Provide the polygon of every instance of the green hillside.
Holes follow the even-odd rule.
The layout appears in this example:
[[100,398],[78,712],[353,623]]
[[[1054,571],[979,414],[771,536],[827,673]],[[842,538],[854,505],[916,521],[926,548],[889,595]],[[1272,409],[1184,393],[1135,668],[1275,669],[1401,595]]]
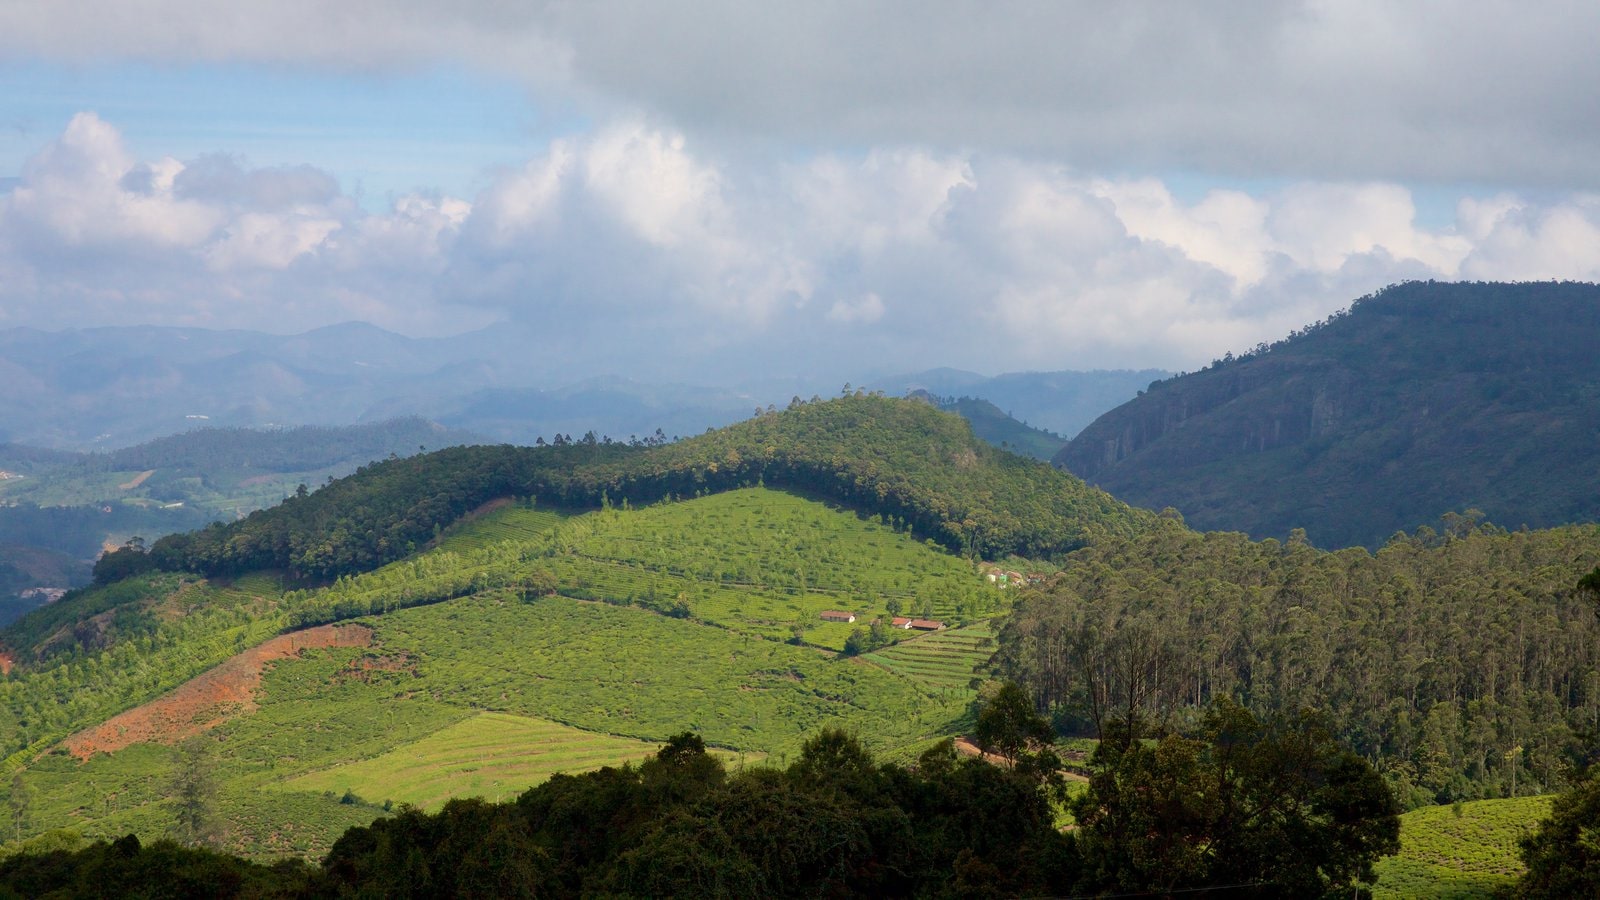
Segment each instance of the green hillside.
[[1483,510],[1491,522],[1534,528],[1600,520],[1600,496],[1592,487],[1600,464],[1600,360],[1591,343],[1600,326],[1600,285],[1575,283],[1457,284],[1427,282],[1400,284],[1358,301],[1345,313],[1237,357],[1230,355],[1201,371],[1154,383],[1146,393],[1095,420],[1058,454],[1054,462],[1125,500],[1152,509],[1175,506],[1192,526],[1282,538],[1301,527],[1319,547],[1379,546],[1397,531],[1410,531],[1448,511]]
[[361,797],[379,797],[424,808],[436,808],[451,797],[481,797],[496,801],[508,799],[558,773],[574,773],[643,760],[659,750],[659,744],[585,731],[546,720],[485,711],[381,755],[361,761],[314,772],[281,782],[286,792],[336,793],[342,798],[349,791]]
[[[240,823],[227,845],[248,853],[316,852],[360,815],[376,816],[383,801],[433,803],[456,790],[511,796],[556,771],[577,771],[642,756],[671,734],[690,728],[734,757],[783,759],[820,727],[845,726],[877,749],[902,755],[963,728],[970,689],[820,649],[841,647],[850,628],[820,621],[821,609],[841,607],[880,616],[891,599],[961,618],[993,614],[1005,598],[964,561],[877,520],[771,489],[751,488],[637,509],[614,507],[574,517],[516,503],[489,508],[442,533],[434,550],[321,588],[281,591],[281,581],[259,575],[233,583],[158,573],[81,593],[3,632],[24,670],[0,683],[8,772],[19,773],[39,798],[29,826],[37,830],[73,825],[88,834],[166,830],[174,815],[164,785],[189,763],[172,747],[142,742],[79,762],[55,741],[174,687],[289,625],[353,620],[372,628],[370,646],[309,650],[267,663],[258,692],[242,707],[194,704],[195,681],[112,731],[182,738],[181,721],[223,717],[203,738],[213,748],[219,810]],[[264,796],[281,797],[300,825],[285,838]],[[183,699],[182,713],[149,713]],[[479,749],[463,758],[462,740]],[[113,808],[93,797],[119,797]]]
[[1456,805],[1424,807],[1401,816],[1401,853],[1378,862],[1374,898],[1490,898],[1509,888],[1524,867],[1518,851],[1518,841],[1533,830],[1537,821],[1550,815],[1550,796],[1478,801]]
[[587,440],[547,447],[466,447],[377,463],[304,497],[296,497],[237,522],[160,540],[151,557],[162,568],[222,575],[274,567],[323,578],[369,570],[415,551],[464,514],[497,497],[531,497],[541,506],[590,509],[607,502],[643,505],[669,497],[686,498],[760,484],[797,490],[885,520],[954,551],[996,557],[1011,553],[1037,557],[1076,549],[1103,535],[1131,534],[1147,527],[1154,518],[1043,464],[1001,451],[976,438],[965,420],[915,401],[855,395],[823,402],[802,403],[697,437],[661,446],[628,445]]
[[439,448],[473,441],[474,436],[414,417],[354,426],[305,426],[271,429],[237,428],[201,428],[113,451],[76,454],[40,451],[16,445],[0,445],[0,468],[23,473],[23,477],[0,481],[0,498],[18,504],[45,507],[115,504],[151,508],[178,505],[195,508],[214,518],[230,518],[279,503],[301,484],[316,485],[351,472],[360,465],[392,455],[410,456],[424,447]]

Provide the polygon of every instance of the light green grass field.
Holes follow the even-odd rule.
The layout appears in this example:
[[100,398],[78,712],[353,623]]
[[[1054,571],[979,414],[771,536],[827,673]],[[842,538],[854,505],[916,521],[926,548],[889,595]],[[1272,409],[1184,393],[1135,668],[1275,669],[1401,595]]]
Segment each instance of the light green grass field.
[[1432,806],[1405,813],[1401,818],[1401,852],[1376,864],[1379,880],[1373,894],[1377,898],[1487,898],[1513,881],[1523,871],[1516,842],[1550,812],[1551,796],[1475,801],[1454,806]]
[[283,783],[286,789],[343,794],[347,790],[367,799],[382,799],[432,809],[451,797],[478,796],[497,801],[513,797],[559,773],[572,774],[641,760],[655,753],[660,744],[584,731],[541,719],[486,711],[375,758],[301,776]]

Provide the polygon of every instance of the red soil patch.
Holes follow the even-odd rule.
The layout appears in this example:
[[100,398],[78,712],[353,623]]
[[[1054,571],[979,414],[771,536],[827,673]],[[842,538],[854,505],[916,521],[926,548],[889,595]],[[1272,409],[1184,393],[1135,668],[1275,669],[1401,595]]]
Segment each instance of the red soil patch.
[[956,737],[954,741],[955,749],[962,755],[972,757],[980,757],[993,764],[1007,767],[1011,766],[1011,760],[1003,755],[985,752],[966,737]]
[[0,675],[9,675],[14,667],[14,659],[10,653],[4,649],[0,649]]
[[155,474],[156,470],[147,470],[137,475],[128,482],[118,485],[120,490],[131,490],[139,487],[147,480]]
[[171,744],[200,733],[255,708],[254,697],[266,665],[275,660],[296,657],[305,649],[337,647],[364,647],[371,644],[372,630],[360,625],[327,625],[279,636],[235,656],[155,700],[122,713],[101,724],[75,734],[64,742],[66,749],[77,759],[86,760],[97,752],[112,753],[135,743],[156,742]]

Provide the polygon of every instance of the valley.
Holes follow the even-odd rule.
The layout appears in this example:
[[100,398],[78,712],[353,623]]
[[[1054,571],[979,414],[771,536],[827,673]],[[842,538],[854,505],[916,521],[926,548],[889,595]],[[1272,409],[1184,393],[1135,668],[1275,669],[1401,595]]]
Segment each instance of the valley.
[[[835,658],[851,626],[821,621],[821,609],[843,606],[885,618],[884,602],[925,603],[957,625],[1004,609],[1004,593],[980,579],[972,566],[874,521],[772,489],[746,489],[634,510],[609,509],[574,515],[505,503],[450,530],[429,553],[322,589],[254,597],[282,623],[302,611],[376,593],[419,566],[446,580],[471,572],[465,597],[351,619],[349,624],[291,631],[207,671],[169,694],[70,737],[56,751],[26,762],[26,778],[53,800],[34,814],[39,829],[75,827],[87,836],[112,835],[134,823],[159,831],[167,811],[158,793],[140,795],[141,785],[176,777],[185,757],[177,745],[197,736],[213,745],[220,818],[256,822],[263,787],[286,796],[295,810],[328,807],[309,821],[329,823],[325,834],[301,829],[296,840],[317,853],[348,825],[347,791],[369,805],[437,802],[464,793],[511,797],[556,771],[575,772],[646,756],[671,734],[691,726],[731,761],[783,760],[824,725],[850,728],[883,752],[913,754],[930,740],[959,732],[983,660],[971,631],[895,635],[904,643],[861,659]],[[113,812],[53,783],[72,774],[121,800]],[[272,853],[273,834],[247,828],[230,835],[226,846],[249,854]],[[554,576],[537,594],[523,587],[534,570]],[[185,583],[178,592],[216,589]]]
[[[650,765],[687,730],[736,781],[806,763],[818,736],[839,728],[886,766],[926,766],[942,740],[959,739],[970,761],[1008,759],[976,736],[1001,684],[1019,685],[1072,754],[1052,816],[1070,826],[1083,798],[1108,789],[1096,744],[1107,707],[1174,739],[1214,721],[1236,697],[1280,729],[1311,714],[1403,811],[1399,854],[1378,868],[1381,890],[1452,889],[1476,897],[1516,875],[1507,849],[1564,781],[1600,703],[1594,680],[1600,628],[1577,583],[1600,564],[1600,526],[1511,531],[1460,516],[1394,539],[1378,550],[1319,551],[1298,532],[1284,542],[1189,530],[1177,516],[1133,509],[1059,471],[988,446],[964,420],[918,401],[854,395],[777,410],[700,437],[655,446],[586,440],[536,448],[461,447],[381,461],[248,517],[109,553],[94,584],[0,630],[12,671],[0,681],[0,748],[21,835],[37,842],[183,833],[187,813],[174,797],[202,795],[207,844],[254,859],[323,857],[349,829],[415,808],[442,815],[463,795],[509,804],[558,777]],[[1026,585],[987,577],[999,569],[1030,573]]]

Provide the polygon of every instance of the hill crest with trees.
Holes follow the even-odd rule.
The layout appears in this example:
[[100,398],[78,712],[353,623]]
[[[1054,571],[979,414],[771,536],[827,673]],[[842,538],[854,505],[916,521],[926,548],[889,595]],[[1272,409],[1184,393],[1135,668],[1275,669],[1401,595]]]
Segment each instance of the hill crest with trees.
[[1056,455],[1053,462],[1132,504],[1154,509],[1173,506],[1197,529],[1245,531],[1253,536],[1284,538],[1301,527],[1318,546],[1379,546],[1396,531],[1409,531],[1450,511],[1482,510],[1489,520],[1509,527],[1541,527],[1600,519],[1600,496],[1592,482],[1600,461],[1600,359],[1592,340],[1600,331],[1600,285],[1579,283],[1411,283],[1396,285],[1357,301],[1349,309],[1270,345],[1218,360],[1203,370],[1152,383],[1141,396],[1099,417]]

